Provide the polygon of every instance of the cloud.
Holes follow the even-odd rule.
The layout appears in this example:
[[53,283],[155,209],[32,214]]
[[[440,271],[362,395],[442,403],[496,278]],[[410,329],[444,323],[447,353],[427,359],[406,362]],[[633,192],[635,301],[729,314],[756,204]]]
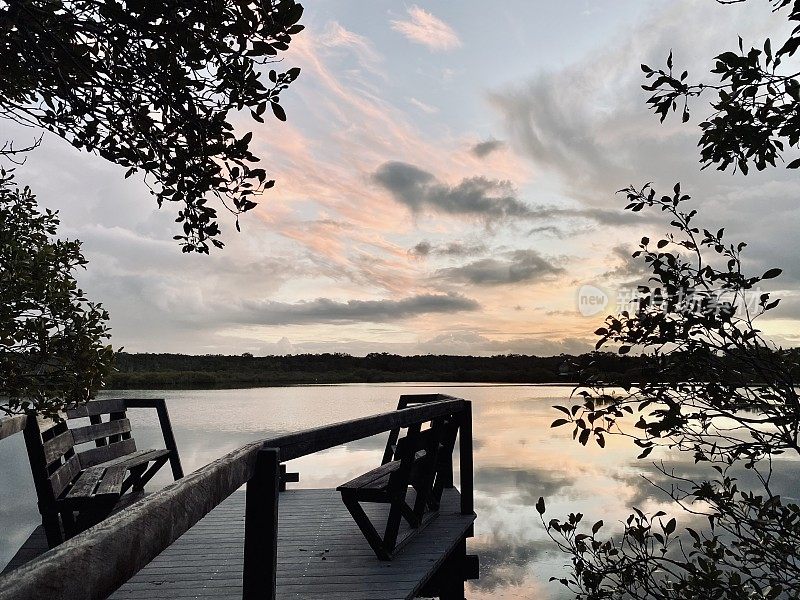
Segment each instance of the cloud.
[[624,281],[623,286],[627,285],[644,284],[650,273],[643,261],[632,257],[634,249],[627,245],[616,245],[611,250],[611,258],[617,262],[617,266],[603,274],[604,278]]
[[[554,356],[562,354],[576,355],[590,351],[594,348],[594,340],[571,337],[556,339],[532,336],[504,339],[493,339],[473,331],[455,330],[439,334],[418,344],[413,351],[435,354],[475,355],[482,356],[501,354],[521,354],[541,356]],[[404,352],[410,353],[408,349]]]
[[[456,329],[416,341],[398,342],[385,340],[377,341],[349,338],[291,342],[291,353],[345,352],[355,356],[361,356],[374,352],[384,352],[408,355],[433,354],[487,356],[506,354],[520,354],[540,356],[577,355],[593,350],[595,340],[587,338],[567,337],[563,339],[555,339],[535,336],[515,337],[507,339],[493,339],[475,332]],[[275,345],[264,345],[256,345],[255,350],[262,354],[279,353]],[[257,349],[263,346],[263,351]]]
[[430,242],[425,241],[421,241],[413,247],[410,251],[410,253],[417,256],[424,257],[428,256],[431,252],[433,247]]
[[425,103],[413,97],[408,99],[409,103],[417,108],[423,112],[430,114],[434,114],[440,111],[438,108]]
[[[644,80],[639,63],[662,66],[671,48],[679,68],[688,70],[691,78],[702,78],[708,71],[708,61],[724,49],[735,46],[738,32],[745,35],[745,43],[757,43],[762,31],[779,30],[785,26],[785,18],[750,3],[735,7],[721,7],[717,4],[682,0],[659,7],[601,49],[564,68],[536,73],[526,81],[512,83],[489,94],[489,101],[503,120],[509,143],[542,169],[560,175],[567,191],[574,197],[595,204],[607,203],[614,191],[630,184],[654,181],[661,186],[672,185],[680,179],[688,190],[697,185],[708,191],[731,187],[730,177],[710,170],[700,174],[697,142],[701,131],[690,124],[682,125],[679,116],[672,116],[662,125],[645,104],[646,95],[640,87]],[[709,113],[708,103],[702,101],[693,103],[692,124]],[[696,22],[713,22],[716,26],[701,31],[686,26],[687,13]],[[742,23],[748,23],[748,32],[741,31]]]
[[259,347],[258,354],[265,356],[273,356],[277,355],[279,356],[298,353],[296,347],[286,336],[282,336],[277,342],[264,344]]
[[458,185],[450,186],[441,182],[432,174],[408,163],[391,161],[381,165],[372,176],[373,180],[391,193],[394,199],[416,213],[428,209],[438,212],[459,215],[468,215],[485,219],[489,221],[515,216],[524,216],[529,212],[529,208],[516,198],[514,189],[510,182],[479,177],[464,178]]
[[352,51],[362,67],[380,76],[386,76],[379,68],[383,60],[381,56],[375,49],[370,40],[365,37],[348,30],[336,21],[330,21],[324,31],[319,35],[318,40],[323,47],[334,48],[346,48]]
[[484,253],[487,249],[486,244],[469,244],[457,241],[436,245],[424,240],[414,246],[409,252],[413,255],[419,257],[426,257],[430,255],[447,256],[472,256]]
[[472,154],[480,158],[484,158],[493,152],[505,147],[505,142],[494,139],[491,139],[476,143],[470,150]]
[[426,211],[481,219],[487,224],[512,219],[550,220],[560,218],[574,218],[587,219],[603,224],[620,225],[642,222],[643,218],[639,214],[626,211],[593,207],[577,208],[526,204],[517,197],[517,191],[511,182],[478,176],[465,178],[455,185],[445,184],[431,173],[411,164],[398,161],[390,161],[382,164],[372,175],[372,180],[388,191],[397,202],[408,207],[414,214]]
[[477,301],[458,294],[421,294],[398,300],[351,300],[344,302],[324,298],[294,303],[288,303],[275,301],[247,302],[242,304],[240,309],[230,315],[231,321],[241,323],[264,325],[279,325],[328,323],[390,322],[432,313],[450,313],[479,310],[480,306]]
[[563,273],[564,269],[553,264],[543,257],[536,250],[517,250],[509,253],[507,258],[500,259],[494,258],[485,258],[461,266],[441,269],[436,272],[436,277],[453,281],[486,286],[501,285],[525,282],[538,281],[548,276]]
[[420,7],[413,5],[408,10],[409,20],[391,20],[391,28],[399,32],[412,42],[424,45],[434,51],[446,51],[461,47],[461,42],[455,31],[446,23]]

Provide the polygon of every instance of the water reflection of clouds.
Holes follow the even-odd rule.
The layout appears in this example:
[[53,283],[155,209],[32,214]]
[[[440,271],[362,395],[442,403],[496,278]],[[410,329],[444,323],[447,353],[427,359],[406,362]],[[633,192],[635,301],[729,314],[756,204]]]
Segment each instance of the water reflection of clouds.
[[474,471],[475,485],[480,494],[494,497],[511,492],[514,496],[512,502],[529,506],[533,506],[540,496],[550,497],[575,484],[575,475],[557,472],[544,468],[530,468],[526,469],[506,467],[485,468],[481,467]]
[[530,565],[540,560],[549,548],[549,543],[544,540],[528,541],[515,539],[502,535],[488,535],[470,542],[470,552],[479,554],[480,560],[480,579],[471,582],[472,589],[487,592],[491,592],[511,587],[522,586],[528,582]]
[[[662,464],[651,462],[631,465],[629,469],[618,474],[619,480],[635,491],[628,501],[630,505],[649,509],[655,503],[670,505],[670,496],[658,487],[669,490],[673,484],[679,484],[685,490],[689,488],[687,483],[677,481],[668,475],[673,474],[677,477],[699,482],[707,480],[711,481],[719,478],[719,474],[707,463],[695,463],[691,458],[674,455]],[[781,495],[785,502],[796,502],[800,496],[800,482],[795,475],[792,465],[787,464],[796,461],[775,458],[772,465],[773,470],[770,480],[770,486],[774,493]],[[736,478],[738,486],[741,490],[757,490],[762,487],[755,473],[750,469],[739,468],[729,471],[729,475]]]
[[[667,505],[667,500],[641,476],[642,472],[653,478],[659,475],[649,462],[633,460],[637,452],[626,439],[608,438],[606,449],[579,446],[566,428],[552,429],[553,404],[569,405],[569,388],[510,386],[431,387],[409,386],[344,386],[273,388],[246,390],[126,392],[134,396],[166,396],[185,472],[191,472],[243,444],[285,433],[394,409],[400,394],[440,391],[473,400],[474,424],[475,502],[479,517],[469,549],[481,556],[482,580],[470,584],[469,598],[487,600],[502,597],[549,599],[567,597],[559,585],[547,583],[550,576],[562,573],[568,558],[556,551],[544,533],[534,506],[540,495],[547,498],[548,518],[579,511],[585,513],[587,522],[603,518],[609,531],[617,530],[633,504],[652,511]],[[0,442],[0,561],[9,558],[38,521],[34,492],[21,436]],[[300,487],[333,487],[379,464],[387,435],[382,434],[289,462],[289,470],[300,471]],[[130,411],[139,448],[160,447],[163,443],[154,410]],[[150,487],[154,489],[171,481],[169,469],[164,469]],[[797,496],[798,481],[788,480],[779,484]],[[692,470],[691,461],[678,464]],[[692,521],[681,519],[681,527]]]
[[6,564],[24,542],[39,522],[35,491],[30,471],[27,467],[27,455],[24,442],[21,435],[17,435],[0,441],[0,532],[0,569]]

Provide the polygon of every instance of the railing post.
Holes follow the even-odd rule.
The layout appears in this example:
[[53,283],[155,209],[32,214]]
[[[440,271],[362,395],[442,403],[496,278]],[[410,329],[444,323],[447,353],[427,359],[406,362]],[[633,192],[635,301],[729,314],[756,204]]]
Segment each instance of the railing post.
[[280,463],[279,448],[262,448],[257,455],[254,475],[246,484],[246,504],[242,600],[274,600],[276,595],[278,508],[280,477]]
[[166,449],[170,451],[169,460],[174,480],[182,479],[184,475],[168,411],[166,405],[165,399],[159,399],[156,403],[156,409],[164,440]]
[[464,401],[464,408],[460,416],[459,445],[460,467],[461,499],[461,514],[474,514],[473,481],[473,447],[472,424],[472,405],[470,401]]

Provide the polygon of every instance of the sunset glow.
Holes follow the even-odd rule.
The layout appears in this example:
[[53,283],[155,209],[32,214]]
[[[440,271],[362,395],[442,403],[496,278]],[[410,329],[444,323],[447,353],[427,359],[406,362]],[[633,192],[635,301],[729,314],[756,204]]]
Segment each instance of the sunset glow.
[[[81,279],[90,296],[104,302],[111,314],[114,346],[133,352],[239,353],[368,352],[483,354],[584,352],[594,347],[592,332],[615,305],[616,294],[642,275],[628,257],[641,235],[660,235],[669,225],[654,214],[627,215],[616,189],[649,181],[666,191],[678,180],[711,224],[750,244],[750,264],[756,274],[773,265],[785,270],[774,290],[786,300],[762,329],[784,346],[800,341],[800,270],[790,254],[798,186],[790,173],[778,168],[747,177],[699,170],[696,121],[707,114],[700,105],[687,126],[669,118],[663,125],[645,109],[639,62],[662,63],[670,47],[683,63],[712,56],[737,35],[757,37],[782,18],[749,4],[723,11],[711,1],[601,3],[573,0],[566,2],[506,2],[489,17],[486,3],[428,2],[421,6],[389,2],[319,1],[306,7],[304,32],[293,41],[282,66],[301,66],[301,76],[282,97],[288,122],[239,120],[241,128],[254,131],[254,150],[277,183],[241,221],[242,233],[235,232],[233,217],[222,215],[226,248],[207,257],[182,255],[171,239],[176,230],[172,206],[157,210],[140,178],[122,179],[123,169],[77,151],[52,135],[18,172],[36,188],[41,205],[61,211],[64,235],[82,240],[91,265]],[[578,293],[582,285],[596,286],[609,296],[607,311],[588,317],[579,312]],[[23,142],[31,132],[4,124],[10,135]],[[686,64],[702,73],[707,63]],[[713,12],[714,30],[703,25]]]

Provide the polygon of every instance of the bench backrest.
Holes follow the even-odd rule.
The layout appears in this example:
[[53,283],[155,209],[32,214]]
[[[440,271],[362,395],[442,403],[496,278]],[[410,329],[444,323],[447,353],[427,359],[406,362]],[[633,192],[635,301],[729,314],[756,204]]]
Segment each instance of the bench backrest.
[[[62,415],[63,420],[57,421],[40,417],[30,418],[24,432],[35,485],[40,504],[54,502],[75,479],[83,469],[136,452],[136,445],[131,433],[131,425],[126,416],[126,405],[123,399],[92,400],[84,405],[68,410]],[[84,419],[84,423],[78,423],[77,419]]]
[[452,453],[458,426],[451,418],[440,418],[431,422],[429,428],[422,430],[419,424],[408,428],[407,434],[397,441],[392,459],[401,462],[401,466],[390,474],[389,487],[405,487],[408,481],[414,483],[419,479],[423,480],[429,478],[432,484],[434,474],[438,473],[441,466],[440,459],[448,457]]
[[[420,405],[454,398],[451,396],[446,395],[435,393],[437,394],[407,394],[401,395],[397,406],[397,410],[401,410],[413,406]],[[400,429],[393,429],[390,432],[384,452],[382,464],[386,464],[395,459],[398,448]]]

